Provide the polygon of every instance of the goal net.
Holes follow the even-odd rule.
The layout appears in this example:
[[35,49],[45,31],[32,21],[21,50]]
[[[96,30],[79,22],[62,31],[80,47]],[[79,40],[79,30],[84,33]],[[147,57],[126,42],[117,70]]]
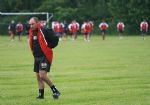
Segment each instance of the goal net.
[[17,24],[19,22],[21,22],[23,25],[26,24],[26,23],[30,18],[36,16],[34,17],[38,17],[42,25],[47,25],[45,26],[50,27],[50,22],[53,16],[53,15],[52,13],[44,12],[28,12],[12,13],[4,13],[0,12],[0,21],[1,19],[0,24],[0,35],[7,35],[8,33],[8,27],[10,23],[12,20]]

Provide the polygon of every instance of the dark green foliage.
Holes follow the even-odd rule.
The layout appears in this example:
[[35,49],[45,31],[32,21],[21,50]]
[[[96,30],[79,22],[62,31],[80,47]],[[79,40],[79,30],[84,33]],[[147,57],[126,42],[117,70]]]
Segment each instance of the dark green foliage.
[[[94,32],[98,32],[98,25],[101,21],[102,19],[106,19],[106,20],[110,27],[109,28],[109,33],[116,33],[116,25],[118,21],[123,21],[125,24],[125,29],[126,33],[139,33],[139,25],[142,20],[150,20],[150,1],[148,0],[0,0],[0,11],[3,12],[46,12],[53,13],[54,15],[53,19],[56,20],[61,21],[66,20],[70,22],[74,19],[75,19],[81,24],[82,24],[84,20],[91,20],[93,21],[95,25]],[[1,24],[6,22],[7,23],[9,22],[11,18],[17,21],[19,20],[24,21],[28,19],[32,16],[17,16],[5,17],[0,16],[1,22]],[[40,16],[40,18],[45,19],[45,17]]]
[[121,20],[122,21],[125,23],[126,27],[126,28],[128,31],[128,33],[139,33],[139,28],[140,22],[144,20],[144,19],[148,21],[150,18],[150,9],[149,4],[150,6],[150,1],[148,0],[110,0],[109,4],[108,2],[109,9],[111,13],[114,18],[115,23],[116,23]]

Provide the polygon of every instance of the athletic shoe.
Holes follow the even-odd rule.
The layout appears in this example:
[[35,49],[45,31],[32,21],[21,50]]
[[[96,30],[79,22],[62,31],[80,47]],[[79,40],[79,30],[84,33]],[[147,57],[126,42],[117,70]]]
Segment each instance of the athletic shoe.
[[58,99],[60,95],[60,92],[55,92],[57,93],[53,93],[53,97],[54,99]]

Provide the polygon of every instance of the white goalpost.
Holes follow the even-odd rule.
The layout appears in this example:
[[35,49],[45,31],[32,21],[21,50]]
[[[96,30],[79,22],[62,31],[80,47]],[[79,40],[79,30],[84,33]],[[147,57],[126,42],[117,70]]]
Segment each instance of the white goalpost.
[[0,15],[7,15],[5,16],[10,15],[46,15],[47,28],[48,26],[49,28],[49,22],[51,18],[52,20],[53,14],[54,13],[42,12],[23,12],[17,13],[13,12],[9,13],[10,12],[6,13],[0,12]]

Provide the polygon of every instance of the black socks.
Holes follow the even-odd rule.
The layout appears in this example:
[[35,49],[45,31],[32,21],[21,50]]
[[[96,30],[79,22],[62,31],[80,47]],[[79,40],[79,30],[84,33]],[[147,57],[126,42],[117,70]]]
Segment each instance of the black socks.
[[[53,93],[53,97],[54,99],[58,99],[60,95],[60,93],[56,88],[54,85],[50,87]],[[39,97],[38,95],[37,99],[44,99],[44,89],[39,89]]]
[[58,91],[54,85],[50,87],[53,93],[57,93]]
[[44,98],[44,89],[39,89],[39,97]]

